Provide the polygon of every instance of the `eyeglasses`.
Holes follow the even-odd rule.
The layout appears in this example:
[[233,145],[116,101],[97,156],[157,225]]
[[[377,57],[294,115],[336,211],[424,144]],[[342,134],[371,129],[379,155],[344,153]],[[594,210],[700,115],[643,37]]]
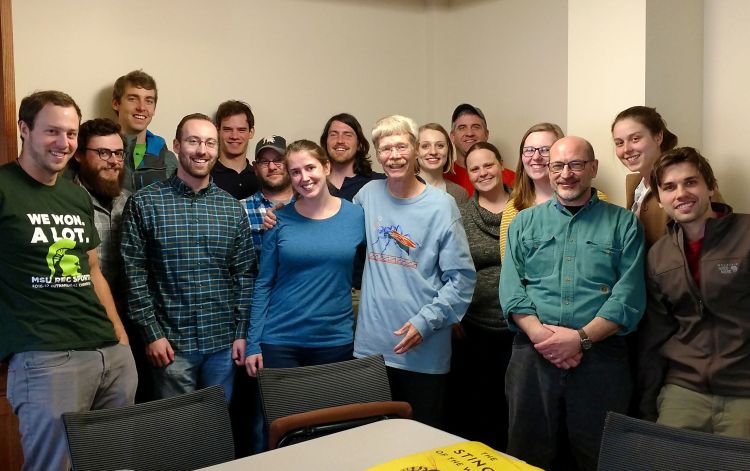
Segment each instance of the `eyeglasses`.
[[201,145],[201,144],[205,144],[206,147],[210,149],[215,149],[218,145],[218,140],[210,138],[205,140],[201,140],[196,137],[189,137],[182,141],[192,147],[197,147]]
[[96,152],[97,154],[102,160],[107,161],[114,156],[116,160],[123,161],[124,159],[124,150],[120,149],[114,150],[106,148],[86,148],[86,150]]
[[561,173],[566,166],[573,172],[580,172],[584,170],[586,165],[593,161],[589,160],[585,161],[581,160],[575,160],[568,162],[557,162],[549,163],[548,166],[549,170],[553,173]]
[[260,167],[264,167],[269,168],[272,163],[275,167],[282,169],[285,168],[285,161],[283,160],[259,160],[261,161],[256,161],[256,165]]
[[398,155],[403,155],[408,151],[410,147],[408,144],[401,143],[399,144],[391,145],[378,148],[377,153],[382,156],[386,156],[390,155],[395,150]]
[[522,154],[526,157],[533,157],[538,150],[540,157],[549,157],[550,153],[550,147],[548,146],[535,147],[531,146],[526,146],[528,147],[523,147]]

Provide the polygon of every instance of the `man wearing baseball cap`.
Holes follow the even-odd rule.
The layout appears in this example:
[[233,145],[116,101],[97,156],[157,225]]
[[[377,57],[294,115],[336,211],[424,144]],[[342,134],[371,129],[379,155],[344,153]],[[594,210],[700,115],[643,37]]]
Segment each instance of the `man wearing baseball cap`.
[[[457,106],[452,115],[452,124],[450,136],[456,151],[456,159],[453,171],[445,174],[446,179],[460,185],[472,196],[474,189],[469,179],[466,167],[466,156],[470,147],[477,142],[488,142],[489,132],[484,114],[481,109],[465,102]],[[503,183],[512,188],[515,178],[515,172],[504,167],[503,172]]]

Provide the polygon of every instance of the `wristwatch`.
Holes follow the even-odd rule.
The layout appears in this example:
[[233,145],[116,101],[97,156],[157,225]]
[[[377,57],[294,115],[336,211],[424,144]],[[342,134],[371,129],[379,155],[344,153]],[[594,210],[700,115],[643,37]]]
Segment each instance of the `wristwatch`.
[[591,340],[588,336],[583,329],[578,329],[577,331],[580,337],[581,346],[582,350],[587,350],[591,348],[593,344]]

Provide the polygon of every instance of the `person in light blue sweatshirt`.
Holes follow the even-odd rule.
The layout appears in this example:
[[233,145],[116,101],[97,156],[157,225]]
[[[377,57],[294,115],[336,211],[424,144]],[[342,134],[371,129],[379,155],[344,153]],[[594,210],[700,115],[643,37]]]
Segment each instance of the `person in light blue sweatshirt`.
[[362,208],[330,194],[326,178],[330,172],[330,162],[324,150],[312,141],[300,140],[289,145],[284,160],[298,199],[276,212],[278,223],[264,234],[259,275],[255,284],[248,337],[246,368],[249,376],[256,376],[258,368],[266,367],[291,367],[321,364],[353,359],[353,316],[351,294],[354,262],[358,249],[365,244],[364,215]]
[[362,295],[355,338],[354,354],[357,358],[381,353],[385,358],[393,399],[407,401],[412,405],[414,418],[430,425],[441,427],[446,383],[451,357],[451,327],[463,317],[472,299],[476,275],[467,239],[455,201],[450,195],[427,184],[416,176],[415,167],[417,156],[417,125],[410,118],[394,115],[378,120],[372,132],[372,140],[387,179],[370,182],[358,192],[353,201],[364,208],[367,239],[367,259],[363,279]]

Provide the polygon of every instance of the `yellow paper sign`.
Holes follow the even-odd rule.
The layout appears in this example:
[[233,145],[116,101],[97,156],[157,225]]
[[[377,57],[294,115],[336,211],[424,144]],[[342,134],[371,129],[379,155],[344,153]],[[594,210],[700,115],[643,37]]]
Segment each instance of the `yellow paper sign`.
[[512,471],[540,471],[540,468],[529,465],[524,462],[498,452],[480,442],[465,442],[439,448],[396,459],[368,469],[367,471]]

